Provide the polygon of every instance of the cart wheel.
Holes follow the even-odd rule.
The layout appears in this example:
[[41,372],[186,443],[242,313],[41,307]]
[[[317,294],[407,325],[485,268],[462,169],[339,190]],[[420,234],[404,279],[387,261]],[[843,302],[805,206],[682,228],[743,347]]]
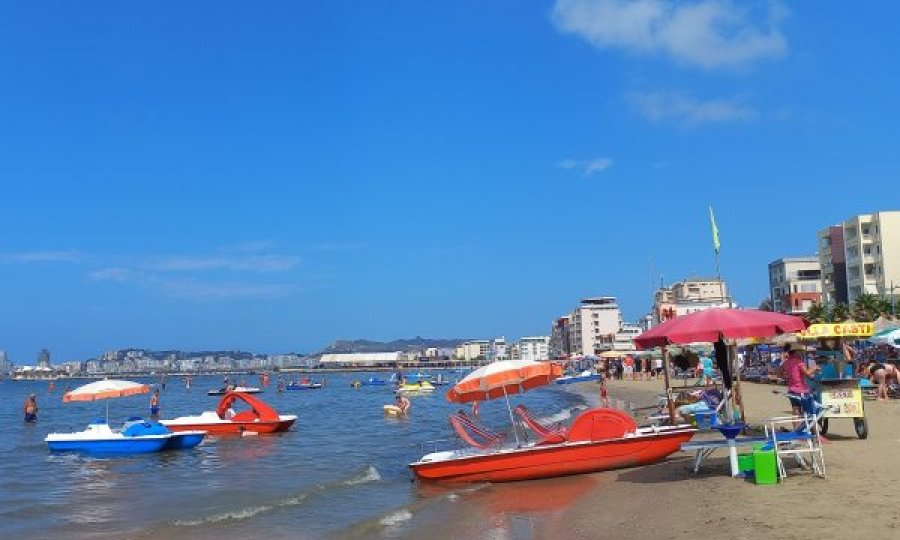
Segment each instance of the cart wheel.
[[828,418],[820,418],[819,423],[819,430],[822,435],[826,435],[828,431],[829,425],[829,423]]
[[865,417],[861,417],[859,418],[854,418],[854,425],[859,439],[866,439],[868,435],[868,430],[867,421]]

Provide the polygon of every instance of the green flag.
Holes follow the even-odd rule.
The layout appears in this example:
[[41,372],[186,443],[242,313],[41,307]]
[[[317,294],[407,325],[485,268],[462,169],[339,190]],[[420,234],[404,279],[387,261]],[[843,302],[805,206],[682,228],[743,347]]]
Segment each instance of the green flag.
[[720,250],[720,246],[719,233],[714,214],[712,207],[710,205],[709,212],[711,225],[713,244],[715,253],[718,254]]

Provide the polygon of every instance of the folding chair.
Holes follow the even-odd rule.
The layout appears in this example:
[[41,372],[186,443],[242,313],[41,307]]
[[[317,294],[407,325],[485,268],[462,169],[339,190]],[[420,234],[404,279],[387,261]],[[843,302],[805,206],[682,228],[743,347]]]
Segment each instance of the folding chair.
[[[766,420],[765,429],[766,438],[770,441],[764,448],[774,450],[778,467],[779,478],[783,480],[788,477],[784,463],[784,457],[792,456],[801,467],[808,470],[810,466],[804,458],[804,454],[809,457],[813,474],[825,479],[825,464],[819,427],[819,419],[827,410],[810,396],[806,396],[804,400],[804,414],[800,416],[787,416],[770,418]],[[780,431],[786,427],[790,428],[786,431]]]

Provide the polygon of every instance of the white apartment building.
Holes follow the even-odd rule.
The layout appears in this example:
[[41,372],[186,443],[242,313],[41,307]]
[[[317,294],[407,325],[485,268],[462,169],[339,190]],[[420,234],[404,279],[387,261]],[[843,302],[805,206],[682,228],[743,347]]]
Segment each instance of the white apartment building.
[[635,351],[636,349],[633,340],[644,331],[641,326],[642,325],[630,323],[623,323],[614,336],[614,345],[613,349],[617,351]]
[[550,336],[534,336],[532,337],[523,337],[519,340],[518,347],[518,355],[521,360],[538,361],[549,359],[549,354]]
[[490,361],[505,360],[509,359],[508,347],[504,337],[500,337],[491,341],[490,356]]
[[808,257],[785,257],[772,262],[768,265],[770,297],[774,311],[797,315],[805,314],[813,304],[821,303],[822,295],[821,264],[818,256]]
[[455,355],[458,360],[469,362],[476,360],[484,360],[488,358],[491,352],[491,342],[488,340],[474,340],[459,345],[456,349]]
[[580,304],[571,315],[571,323],[569,327],[569,353],[575,355],[593,355],[603,351],[612,350],[614,346],[614,337],[621,327],[622,323],[620,310],[615,297],[594,297],[582,299]]
[[848,297],[850,303],[863,294],[872,294],[888,296],[896,296],[900,291],[900,211],[886,211],[854,216],[843,223],[843,235]]

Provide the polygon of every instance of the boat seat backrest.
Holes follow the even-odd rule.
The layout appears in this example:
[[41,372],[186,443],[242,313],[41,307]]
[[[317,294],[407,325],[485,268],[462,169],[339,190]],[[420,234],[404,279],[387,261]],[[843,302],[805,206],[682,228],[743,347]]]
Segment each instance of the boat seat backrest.
[[630,415],[618,410],[606,408],[597,408],[585,411],[576,418],[568,432],[568,438],[569,442],[584,441],[592,441],[624,437],[628,433],[634,433],[637,429],[637,423]]
[[450,416],[449,421],[454,430],[466,444],[476,448],[484,449],[501,444],[505,438],[504,435],[491,432],[476,423],[464,413],[460,412]]
[[567,429],[559,427],[555,428],[546,426],[536,419],[525,406],[520,404],[513,410],[516,414],[525,425],[543,439],[540,442],[545,444],[563,442],[566,438],[567,434]]

